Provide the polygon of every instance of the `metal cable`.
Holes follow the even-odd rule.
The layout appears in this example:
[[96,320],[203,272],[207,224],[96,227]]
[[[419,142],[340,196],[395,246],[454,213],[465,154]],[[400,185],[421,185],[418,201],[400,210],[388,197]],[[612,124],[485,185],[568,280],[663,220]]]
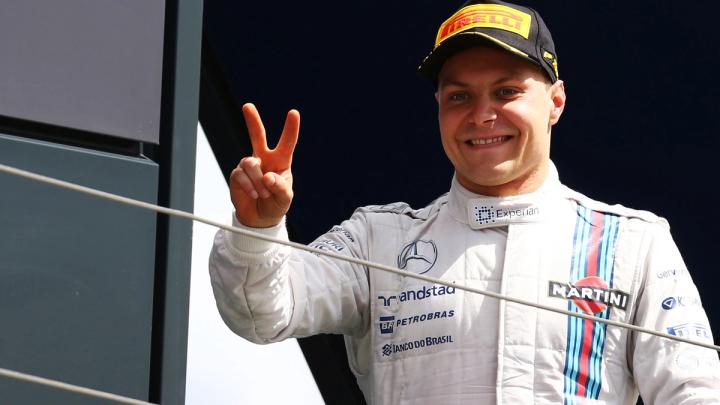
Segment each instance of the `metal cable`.
[[[548,311],[602,323],[627,329],[636,332],[648,334],[680,342],[711,349],[720,352],[720,346],[715,345],[665,333],[621,322],[540,304],[512,297],[430,277],[401,270],[395,267],[343,255],[333,252],[311,247],[295,242],[278,239],[251,231],[235,227],[208,219],[180,210],[160,206],[87,187],[5,165],[0,163],[0,171],[10,174],[112,201],[173,216],[180,217],[203,223],[249,237],[267,241],[353,263],[411,278],[431,283],[452,287],[457,289]],[[35,377],[37,383],[41,384],[50,380]],[[127,402],[146,404],[146,402]],[[100,391],[90,390],[96,393]]]
[[113,401],[123,404],[138,405],[155,405],[151,403],[102,391],[101,391],[41,377],[2,368],[0,368],[0,376],[8,377],[22,381],[38,384],[66,391]]

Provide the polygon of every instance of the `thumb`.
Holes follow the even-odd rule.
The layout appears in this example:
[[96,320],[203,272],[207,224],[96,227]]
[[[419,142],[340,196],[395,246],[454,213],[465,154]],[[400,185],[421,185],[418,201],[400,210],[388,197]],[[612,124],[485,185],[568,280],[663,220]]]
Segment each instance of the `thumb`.
[[273,198],[279,206],[288,208],[292,200],[293,196],[292,184],[290,180],[274,172],[268,172],[263,176],[262,181],[265,186],[270,192]]

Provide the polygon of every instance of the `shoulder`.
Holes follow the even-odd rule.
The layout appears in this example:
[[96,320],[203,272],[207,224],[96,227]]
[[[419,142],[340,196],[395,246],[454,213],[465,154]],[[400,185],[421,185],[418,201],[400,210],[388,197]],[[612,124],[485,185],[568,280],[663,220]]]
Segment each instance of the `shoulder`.
[[577,204],[593,211],[616,215],[620,217],[626,218],[631,222],[635,222],[646,225],[655,224],[663,228],[670,228],[666,219],[646,210],[634,209],[618,204],[608,204],[591,198],[584,195],[565,186],[564,186],[564,193],[568,199],[575,201]]
[[368,217],[402,217],[407,219],[424,221],[434,217],[447,202],[447,194],[444,194],[425,207],[419,209],[415,209],[405,202],[397,202],[381,205],[370,205],[358,208],[353,215],[360,215]]

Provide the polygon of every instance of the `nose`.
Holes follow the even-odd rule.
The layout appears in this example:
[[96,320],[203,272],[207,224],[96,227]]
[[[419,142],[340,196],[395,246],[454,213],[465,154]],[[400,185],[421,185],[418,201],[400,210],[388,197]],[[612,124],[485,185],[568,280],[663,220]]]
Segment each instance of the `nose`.
[[475,99],[470,116],[470,122],[478,126],[487,125],[492,125],[497,118],[497,112],[489,97],[479,97]]

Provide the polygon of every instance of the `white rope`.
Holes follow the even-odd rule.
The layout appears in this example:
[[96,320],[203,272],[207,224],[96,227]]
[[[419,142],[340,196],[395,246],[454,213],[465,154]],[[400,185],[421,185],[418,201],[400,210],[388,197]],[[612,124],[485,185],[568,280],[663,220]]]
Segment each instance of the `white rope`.
[[652,335],[680,342],[720,351],[720,346],[715,345],[640,327],[635,325],[553,307],[471,287],[401,270],[397,268],[320,249],[289,241],[282,240],[201,217],[185,211],[163,207],[83,186],[0,164],[0,171],[52,185],[109,200],[169,215],[186,218],[246,236],[288,246],[313,253],[377,269],[395,274],[486,296],[548,311],[598,322],[627,329],[633,331]]
[[139,400],[84,387],[53,380],[19,372],[6,369],[0,367],[0,376],[3,376],[23,381],[37,384],[55,388],[62,390],[99,398],[114,401],[118,403],[136,405],[153,405],[152,403]]

